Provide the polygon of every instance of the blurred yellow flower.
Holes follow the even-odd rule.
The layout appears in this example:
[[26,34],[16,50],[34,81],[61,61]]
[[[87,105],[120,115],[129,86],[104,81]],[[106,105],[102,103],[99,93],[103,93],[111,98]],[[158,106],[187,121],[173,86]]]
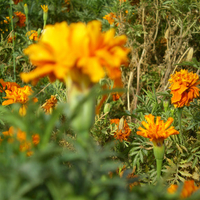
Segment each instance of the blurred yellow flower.
[[79,83],[76,85],[81,85],[84,81],[88,83],[88,87],[96,83],[107,74],[112,79],[117,79],[121,78],[121,74],[120,65],[127,62],[127,56],[129,49],[124,47],[126,40],[126,35],[115,37],[115,30],[112,29],[104,33],[101,32],[101,23],[98,21],[91,21],[87,25],[81,22],[68,25],[66,22],[58,23],[54,25],[47,25],[38,43],[31,45],[23,52],[28,55],[32,64],[38,67],[29,73],[22,73],[21,76],[22,80],[26,82],[32,81],[33,84],[37,83],[38,79],[48,75],[51,81],[58,79],[67,83],[70,79],[72,82]]
[[188,70],[182,70],[178,72],[177,72],[173,75],[171,75],[171,77],[169,80],[169,81],[171,85],[169,88],[170,88],[172,96],[171,101],[175,108],[178,107],[189,106],[190,102],[192,102],[195,97],[196,99],[199,95],[199,88],[196,87],[200,82],[197,74],[192,72],[188,72]]
[[48,6],[46,5],[41,5],[41,7],[46,14],[48,11]]
[[[195,186],[194,181],[192,180],[187,180],[189,181],[185,181],[183,187],[181,191],[180,197],[182,198],[186,198],[190,196],[196,191],[200,189],[199,187]],[[168,188],[168,192],[172,194],[176,192],[178,188],[178,185],[172,185]]]
[[26,18],[25,14],[21,13],[23,12],[16,11],[18,12],[14,12],[15,18],[17,18],[17,23],[16,24],[20,27],[24,27],[25,25]]
[[155,143],[159,146],[161,146],[163,143],[164,139],[165,139],[171,135],[179,134],[179,133],[177,130],[176,131],[172,125],[169,129],[169,127],[172,123],[173,122],[173,118],[168,118],[167,122],[163,123],[165,122],[162,120],[161,121],[161,117],[156,117],[156,122],[155,124],[154,119],[155,117],[151,114],[147,115],[145,115],[145,120],[146,118],[147,123],[144,121],[142,121],[142,125],[147,129],[142,128],[144,127],[138,127],[139,131],[137,131],[137,134],[149,139],[154,143]]

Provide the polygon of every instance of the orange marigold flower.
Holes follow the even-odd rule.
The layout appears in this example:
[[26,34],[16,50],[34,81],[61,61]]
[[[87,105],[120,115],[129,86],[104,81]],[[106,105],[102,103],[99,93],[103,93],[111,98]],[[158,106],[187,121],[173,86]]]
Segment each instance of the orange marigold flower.
[[108,14],[103,17],[103,19],[106,19],[109,23],[110,24],[112,25],[115,21],[115,18],[117,18],[115,14],[111,12],[111,13]]
[[119,93],[113,93],[112,95],[113,101],[116,101],[120,99],[120,97]]
[[38,41],[38,32],[34,30],[30,30],[32,31],[28,31],[26,34],[26,36],[28,36],[30,40],[37,41]]
[[18,12],[14,12],[15,16],[18,20],[16,24],[20,27],[24,27],[25,25],[26,18],[25,14],[22,13],[22,12],[16,11]]
[[39,144],[40,140],[40,138],[39,134],[36,134],[32,135],[32,143],[35,145]]
[[[20,115],[23,116],[26,114],[26,105],[23,104],[26,104],[29,99],[29,97],[33,92],[31,88],[32,87],[27,86],[21,87],[23,88],[19,88],[16,86],[12,86],[10,90],[5,90],[6,95],[7,96],[2,98],[8,99],[4,101],[3,100],[2,105],[9,105],[15,103],[21,103],[22,105],[22,106],[19,111]],[[36,102],[37,102],[37,98],[34,98],[33,101]]]
[[7,137],[12,137],[14,133],[14,127],[11,126],[8,131],[2,132],[3,135]]
[[26,133],[22,131],[19,129],[18,128],[17,136],[17,140],[21,142],[27,141],[26,140]]
[[31,45],[23,52],[28,55],[32,64],[37,66],[37,68],[27,74],[22,72],[21,76],[22,80],[26,82],[32,81],[33,84],[37,83],[38,79],[45,76],[49,76],[51,82],[57,79],[64,81],[68,84],[71,80],[79,85],[83,85],[83,81],[89,88],[92,84],[96,83],[107,74],[112,79],[121,77],[120,65],[127,62],[127,55],[130,50],[124,47],[126,41],[126,35],[115,37],[115,30],[112,29],[104,33],[101,32],[101,22],[97,21],[90,21],[87,25],[81,22],[68,25],[66,22],[58,23],[54,25],[47,25],[38,43]]
[[[182,198],[186,198],[190,196],[196,191],[200,188],[196,186],[195,185],[193,180],[187,180],[189,181],[185,181],[182,189],[180,197]],[[168,188],[168,192],[172,194],[176,192],[178,188],[178,185],[172,185]]]
[[52,95],[51,94],[51,98],[47,100],[46,101],[42,106],[42,107],[47,114],[48,114],[52,113],[52,109],[56,106],[57,102],[57,100],[56,96]]
[[0,92],[3,92],[5,90],[11,90],[12,87],[15,86],[18,88],[20,87],[17,83],[13,82],[4,82],[4,80],[2,79],[0,79],[0,86],[1,84],[0,88]]
[[29,96],[31,95],[33,91],[32,91],[31,87],[27,86],[21,87],[23,88],[19,88],[16,86],[14,86],[10,89],[12,90],[5,90],[7,96],[2,98],[8,99],[9,100],[5,100],[2,104],[3,105],[9,105],[15,103],[19,103],[26,104],[29,99],[28,95]]
[[16,5],[20,2],[23,2],[23,0],[13,0],[15,5]]
[[196,99],[199,95],[199,90],[196,86],[200,83],[199,78],[197,74],[192,72],[188,72],[188,70],[182,70],[178,72],[177,72],[173,75],[171,75],[171,77],[169,80],[169,81],[171,85],[169,88],[171,89],[172,98],[171,99],[171,103],[174,104],[175,109],[177,107],[189,106],[190,102],[192,102],[195,97]]
[[163,144],[164,139],[165,139],[171,135],[179,134],[179,133],[177,130],[176,131],[172,125],[169,129],[169,127],[172,123],[173,122],[173,118],[169,117],[167,121],[165,124],[163,120],[161,120],[161,117],[156,117],[156,122],[155,124],[154,119],[155,117],[151,114],[147,115],[145,115],[145,120],[146,118],[147,123],[144,121],[142,121],[142,125],[147,129],[142,128],[144,127],[138,127],[139,131],[137,131],[137,134],[150,139],[154,144],[154,142],[159,146]]
[[123,141],[128,141],[128,137],[130,136],[131,130],[128,125],[126,121],[127,120],[123,120],[125,119],[123,118],[119,119],[112,119],[110,122],[112,125],[113,123],[117,125],[116,131],[114,133],[114,137],[122,142]]

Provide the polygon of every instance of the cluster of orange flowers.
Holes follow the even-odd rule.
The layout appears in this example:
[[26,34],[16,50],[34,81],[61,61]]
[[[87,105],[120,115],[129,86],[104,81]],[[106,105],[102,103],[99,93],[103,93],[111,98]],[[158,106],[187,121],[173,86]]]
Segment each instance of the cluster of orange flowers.
[[[193,180],[187,180],[189,181],[185,181],[180,195],[181,198],[186,198],[190,196],[196,191],[200,189],[199,187],[195,186],[195,185]],[[168,188],[168,192],[172,194],[176,192],[177,192],[178,186],[179,185],[172,185]]]
[[81,22],[68,25],[66,22],[58,23],[54,25],[47,25],[38,43],[31,45],[23,52],[28,55],[32,64],[37,66],[34,70],[28,73],[21,73],[21,79],[26,82],[32,81],[34,85],[41,78],[48,75],[51,81],[58,79],[65,82],[67,84],[70,82],[76,83],[77,86],[81,85],[81,88],[84,84],[90,87],[95,83],[96,83],[107,74],[110,79],[121,79],[121,74],[120,65],[127,62],[127,56],[129,49],[125,48],[126,38],[125,34],[115,38],[115,30],[113,29],[103,33],[101,31],[101,22],[97,21],[90,21],[87,25]]
[[40,137],[39,134],[33,134],[32,137],[32,141],[28,141],[26,138],[26,133],[22,131],[19,128],[17,131],[11,126],[8,131],[7,131],[1,133],[5,136],[4,137],[8,139],[8,142],[12,143],[14,140],[14,136],[16,136],[16,138],[20,143],[19,150],[23,152],[26,152],[27,156],[31,156],[33,153],[33,151],[31,151],[32,146],[34,145],[38,145],[40,141]]
[[56,105],[57,104],[57,100],[56,96],[52,95],[51,94],[51,98],[46,100],[46,101],[41,107],[44,109],[45,113],[50,114],[51,114],[53,109]]
[[142,120],[142,124],[146,129],[142,128],[144,127],[138,127],[139,131],[137,131],[137,134],[142,136],[146,138],[149,138],[152,142],[156,142],[157,144],[161,144],[162,146],[164,139],[165,139],[171,135],[179,134],[179,133],[177,130],[176,131],[172,125],[169,129],[169,127],[172,123],[173,122],[173,118],[168,118],[167,122],[163,123],[165,122],[162,120],[161,121],[161,117],[156,117],[156,124],[154,119],[155,117],[151,114],[147,115],[145,115],[145,118],[147,122],[143,121]]
[[113,13],[112,12],[108,14],[103,17],[103,19],[106,19],[109,23],[110,24],[112,25],[115,21],[115,19],[118,17]]
[[23,0],[13,0],[15,5],[16,5],[20,2],[23,2]]
[[[0,93],[1,92],[5,91],[6,95],[7,96],[2,98],[6,99],[8,99],[4,101],[3,100],[2,105],[9,105],[14,103],[18,103],[22,104],[22,106],[19,111],[20,115],[23,116],[26,114],[26,105],[25,105],[29,99],[29,96],[32,95],[33,92],[30,86],[28,86],[20,87],[17,83],[11,82],[4,82],[1,78],[0,81],[1,86],[2,84],[2,89],[0,89]],[[33,98],[33,101],[36,102],[38,101],[37,98]]]
[[122,141],[120,142],[124,141],[128,141],[129,135],[130,137],[131,130],[128,125],[126,121],[127,120],[123,120],[125,119],[123,118],[119,119],[113,119],[109,122],[112,124],[115,124],[116,126],[116,131],[114,133],[114,138],[117,138],[115,139]]
[[30,30],[32,31],[28,31],[26,34],[26,36],[28,36],[30,40],[37,41],[38,41],[38,32],[34,30]]

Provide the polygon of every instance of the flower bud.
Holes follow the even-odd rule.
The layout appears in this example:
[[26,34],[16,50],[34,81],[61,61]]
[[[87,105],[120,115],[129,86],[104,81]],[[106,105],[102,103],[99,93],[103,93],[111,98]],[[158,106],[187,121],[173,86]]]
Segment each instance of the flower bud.
[[106,103],[104,107],[104,114],[110,111],[111,105],[108,103]]
[[27,4],[24,4],[24,10],[26,17],[28,14],[28,8]]

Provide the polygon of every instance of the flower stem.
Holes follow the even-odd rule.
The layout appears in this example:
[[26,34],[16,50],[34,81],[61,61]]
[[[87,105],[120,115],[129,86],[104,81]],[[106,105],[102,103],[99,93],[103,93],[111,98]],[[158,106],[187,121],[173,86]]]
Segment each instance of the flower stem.
[[162,163],[163,160],[161,159],[156,159],[157,171],[157,180],[159,180],[161,175]]
[[13,23],[12,12],[13,14],[12,9],[12,0],[10,0],[10,6],[9,15],[11,22],[11,33],[13,34],[12,39],[13,48],[12,49],[13,62],[14,72],[14,82],[16,82],[16,70],[15,55],[15,49],[14,34],[14,28]]
[[178,108],[177,111],[178,117],[179,131],[179,139],[181,144],[183,144],[183,138],[182,131],[182,127],[181,123],[182,115],[183,108]]

